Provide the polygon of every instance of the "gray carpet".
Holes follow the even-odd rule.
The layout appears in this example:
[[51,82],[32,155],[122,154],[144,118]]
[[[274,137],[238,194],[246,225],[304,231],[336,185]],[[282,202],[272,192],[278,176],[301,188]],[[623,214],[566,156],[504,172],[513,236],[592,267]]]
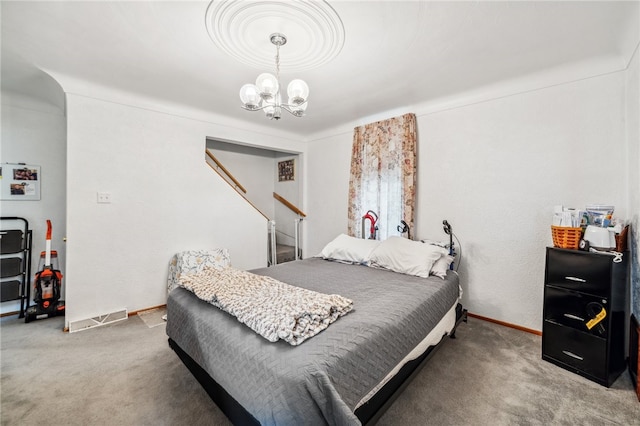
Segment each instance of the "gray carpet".
[[[126,321],[71,334],[62,332],[63,318],[51,318],[27,324],[15,317],[0,319],[1,410],[0,423],[4,425],[226,425],[230,424],[168,346],[164,325],[151,324],[134,315]],[[456,339],[449,339],[380,420],[380,425],[640,425],[640,408],[627,371],[608,389],[540,360],[540,337],[471,318],[459,327]]]

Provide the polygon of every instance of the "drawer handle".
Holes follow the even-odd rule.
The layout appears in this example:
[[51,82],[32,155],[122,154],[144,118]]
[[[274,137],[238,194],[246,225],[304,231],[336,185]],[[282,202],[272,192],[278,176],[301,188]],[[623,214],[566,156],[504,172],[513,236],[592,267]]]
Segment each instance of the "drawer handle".
[[568,280],[577,282],[586,283],[586,280],[581,278],[570,276],[565,276],[565,279]]
[[584,319],[575,315],[566,313],[565,312],[564,316],[570,319],[578,320],[579,321],[584,322]]
[[584,360],[584,358],[571,352],[563,350],[562,352],[566,355],[575,359],[582,361]]

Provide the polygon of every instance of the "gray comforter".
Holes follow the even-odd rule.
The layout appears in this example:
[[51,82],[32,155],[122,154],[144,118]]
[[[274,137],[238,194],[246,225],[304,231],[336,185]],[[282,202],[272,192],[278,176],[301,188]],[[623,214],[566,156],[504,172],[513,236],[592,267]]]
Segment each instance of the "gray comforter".
[[202,301],[185,289],[175,288],[169,295],[167,305],[168,317],[167,334],[221,385],[249,412],[264,425],[334,424],[339,425],[360,424],[353,412],[358,402],[386,376],[431,330],[458,299],[459,292],[457,275],[449,272],[445,280],[435,277],[424,279],[358,265],[349,265],[314,258],[253,271],[293,285],[321,292],[338,294],[353,300],[353,311],[322,332],[298,346],[292,346],[282,341],[270,343],[230,315]]

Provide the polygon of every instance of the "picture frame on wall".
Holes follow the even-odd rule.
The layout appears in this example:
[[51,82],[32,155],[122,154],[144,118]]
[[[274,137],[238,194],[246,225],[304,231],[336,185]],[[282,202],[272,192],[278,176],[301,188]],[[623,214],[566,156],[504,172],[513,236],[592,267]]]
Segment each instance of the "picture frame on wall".
[[3,163],[0,167],[0,199],[4,200],[19,201],[35,201],[40,200],[40,191],[41,179],[40,166],[21,163]]
[[294,159],[291,159],[278,162],[278,182],[295,181],[295,164]]

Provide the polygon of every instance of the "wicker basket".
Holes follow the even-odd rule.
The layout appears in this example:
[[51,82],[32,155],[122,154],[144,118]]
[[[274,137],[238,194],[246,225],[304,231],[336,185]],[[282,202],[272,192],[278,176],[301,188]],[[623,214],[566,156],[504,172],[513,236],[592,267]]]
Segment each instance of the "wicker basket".
[[551,226],[553,242],[554,246],[559,248],[574,249],[578,249],[580,240],[582,236],[582,228],[578,227],[578,228],[567,227]]

